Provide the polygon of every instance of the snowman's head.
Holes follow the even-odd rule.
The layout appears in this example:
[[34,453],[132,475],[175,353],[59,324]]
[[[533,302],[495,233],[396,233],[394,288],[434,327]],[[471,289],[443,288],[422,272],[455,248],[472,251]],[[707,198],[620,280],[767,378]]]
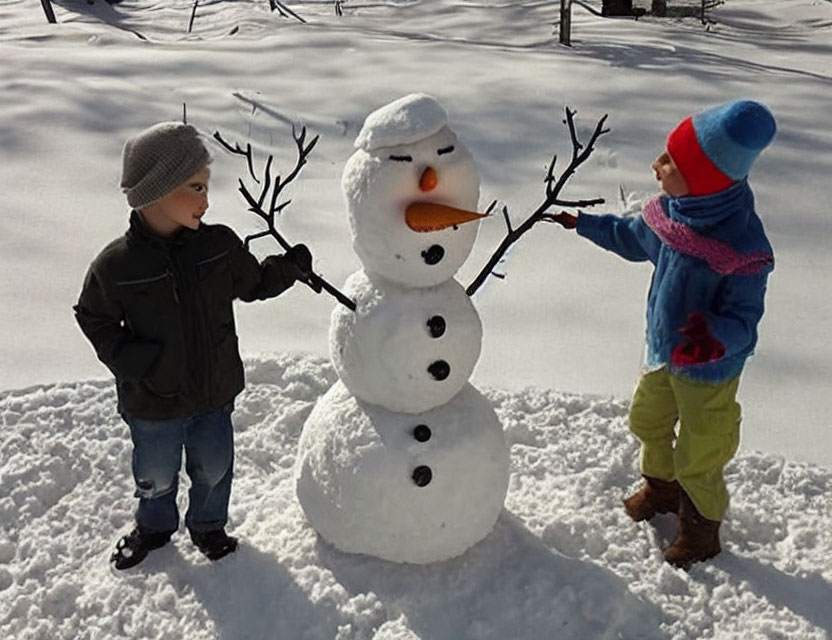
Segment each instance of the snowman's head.
[[407,286],[433,286],[451,278],[470,254],[479,226],[476,210],[479,197],[479,181],[470,152],[447,125],[447,114],[436,100],[424,94],[412,94],[385,106],[369,115],[355,143],[357,150],[345,166],[342,183],[347,202],[354,247],[366,271]]

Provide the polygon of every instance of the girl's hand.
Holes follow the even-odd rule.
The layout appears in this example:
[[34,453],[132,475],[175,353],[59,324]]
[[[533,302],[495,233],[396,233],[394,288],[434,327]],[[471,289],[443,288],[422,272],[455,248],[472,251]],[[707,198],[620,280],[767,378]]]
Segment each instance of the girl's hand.
[[553,215],[550,219],[554,222],[558,223],[566,229],[574,229],[577,225],[578,217],[565,211],[561,211],[558,215]]
[[695,364],[701,364],[717,360],[725,355],[725,346],[716,339],[710,331],[706,318],[700,313],[694,312],[688,315],[688,324],[679,331],[687,340],[675,348],[672,354],[672,365],[681,366]]

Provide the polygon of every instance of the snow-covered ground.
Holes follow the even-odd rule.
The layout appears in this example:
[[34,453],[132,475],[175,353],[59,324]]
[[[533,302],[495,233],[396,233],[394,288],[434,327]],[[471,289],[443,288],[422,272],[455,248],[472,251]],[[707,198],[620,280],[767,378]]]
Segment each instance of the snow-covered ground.
[[[828,638],[832,632],[832,439],[830,435],[832,348],[826,336],[832,312],[832,225],[827,198],[832,140],[827,114],[832,97],[832,3],[825,0],[727,0],[707,32],[698,21],[601,19],[575,7],[572,49],[560,47],[552,30],[556,1],[397,0],[343,3],[344,16],[335,16],[332,2],[289,2],[307,24],[269,12],[268,1],[201,2],[190,34],[186,33],[193,1],[53,1],[60,25],[47,25],[38,2],[5,0],[0,7],[0,391],[0,476],[0,638],[455,638]],[[674,535],[671,518],[640,526],[627,521],[618,501],[637,481],[637,449],[626,428],[626,404],[638,371],[649,266],[628,264],[555,227],[536,228],[513,249],[503,267],[506,280],[491,279],[474,297],[484,325],[483,352],[472,382],[487,389],[512,444],[512,477],[505,509],[493,534],[460,558],[440,565],[408,567],[342,554],[319,542],[297,506],[290,477],[300,429],[315,401],[336,378],[325,359],[331,299],[299,288],[273,302],[238,307],[241,343],[248,360],[248,386],[236,411],[238,473],[232,498],[231,525],[245,543],[236,555],[211,566],[182,537],[126,575],[111,576],[106,561],[116,534],[129,527],[132,509],[127,430],[115,415],[112,386],[70,314],[88,263],[102,246],[125,229],[126,207],[117,187],[123,139],[157,120],[180,118],[185,101],[189,123],[275,154],[281,170],[295,164],[290,123],[304,124],[322,139],[291,191],[292,203],[280,224],[287,237],[311,246],[319,271],[336,284],[359,266],[350,242],[340,185],[341,172],[363,118],[377,106],[415,90],[438,96],[474,157],[483,182],[482,203],[500,197],[518,220],[540,203],[550,154],[570,152],[562,107],[575,107],[583,136],[605,112],[612,130],[566,190],[568,197],[602,196],[617,211],[619,184],[630,194],[648,194],[656,188],[649,166],[670,127],[696,108],[744,96],[765,101],[777,115],[780,134],[754,167],[751,183],[777,255],[757,354],[746,369],[741,390],[745,416],[741,453],[727,471],[733,502],[723,529],[725,553],[685,574],[662,564],[658,546]],[[235,191],[244,166],[216,147],[209,216],[247,234],[258,228]],[[487,220],[459,280],[470,283],[502,237],[502,219]]]
[[232,498],[231,527],[244,541],[237,553],[213,565],[202,557],[183,534],[132,571],[113,576],[106,564],[115,532],[129,528],[134,506],[129,475],[130,448],[128,430],[113,413],[114,391],[107,382],[71,382],[0,394],[4,431],[0,462],[4,492],[0,502],[0,638],[106,640],[117,638],[380,640],[540,639],[765,638],[824,639],[832,627],[832,557],[830,550],[829,469],[759,454],[743,454],[730,465],[727,475],[735,496],[724,529],[725,551],[721,556],[686,573],[664,564],[660,549],[675,533],[672,518],[661,516],[651,524],[632,524],[619,501],[635,483],[637,448],[626,427],[626,402],[551,391],[488,391],[511,444],[511,481],[505,509],[492,534],[458,559],[426,566],[401,565],[339,552],[321,541],[306,521],[294,494],[293,466],[300,430],[315,401],[337,378],[327,361],[309,356],[285,355],[247,361],[249,384],[236,410],[236,478]]

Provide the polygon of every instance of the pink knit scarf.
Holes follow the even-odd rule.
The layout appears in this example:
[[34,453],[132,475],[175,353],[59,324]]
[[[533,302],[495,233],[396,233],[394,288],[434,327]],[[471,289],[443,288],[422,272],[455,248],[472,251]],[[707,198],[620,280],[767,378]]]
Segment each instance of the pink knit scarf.
[[739,274],[748,275],[757,273],[774,262],[771,254],[760,251],[742,254],[726,243],[703,236],[690,227],[680,222],[672,220],[665,212],[661,205],[659,196],[655,196],[646,203],[643,210],[643,219],[663,243],[680,252],[706,261],[712,270],[723,275]]

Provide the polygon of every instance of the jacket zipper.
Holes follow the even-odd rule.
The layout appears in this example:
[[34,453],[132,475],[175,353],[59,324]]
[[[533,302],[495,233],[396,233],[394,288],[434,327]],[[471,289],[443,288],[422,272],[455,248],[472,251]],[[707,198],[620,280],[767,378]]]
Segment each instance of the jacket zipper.
[[176,280],[172,272],[169,267],[166,271],[166,275],[171,278],[172,289],[175,301],[178,306],[180,303],[180,299],[178,293],[178,288]]
[[[203,347],[207,342],[203,316],[204,310],[200,301],[197,283],[196,263],[191,263],[190,269],[180,254],[178,261],[170,255],[168,267],[171,274],[177,303],[180,299],[177,290],[177,282],[185,287],[181,301],[186,365],[189,371],[189,377],[195,382],[196,401],[200,411],[210,405],[210,363],[206,359]],[[179,279],[175,278],[174,273],[180,275]]]
[[[212,397],[216,384],[216,380],[219,374],[212,362],[212,358],[203,353],[203,364],[205,372],[205,385],[206,402]],[[215,344],[213,331],[209,324],[205,321],[205,311],[203,307],[205,301],[197,289],[196,302],[200,310],[199,317],[199,324],[202,331],[209,344]],[[224,258],[230,254],[230,250],[226,250],[216,255],[197,262],[196,267],[197,271],[204,266],[218,261]]]

